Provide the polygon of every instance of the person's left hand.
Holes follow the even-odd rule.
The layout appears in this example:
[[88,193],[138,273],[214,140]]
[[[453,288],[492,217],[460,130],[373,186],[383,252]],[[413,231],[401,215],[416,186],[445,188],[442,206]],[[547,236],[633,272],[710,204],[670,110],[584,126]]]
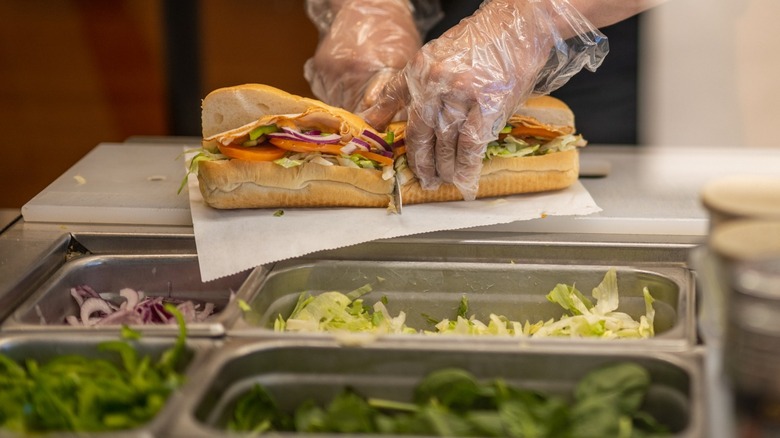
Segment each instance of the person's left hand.
[[[401,100],[410,102],[406,134],[407,158],[410,166],[424,189],[436,189],[442,182],[454,184],[467,200],[475,199],[483,159],[487,143],[495,139],[512,111],[530,95],[539,73],[547,60],[553,40],[549,27],[549,15],[538,13],[537,8],[524,0],[495,0],[485,4],[474,14],[423,47],[404,70],[405,75],[386,90],[389,96],[394,96],[393,86],[400,87]],[[378,124],[375,109],[364,114],[369,123]]]
[[406,0],[345,0],[340,5],[329,27],[324,33],[313,57],[306,62],[303,72],[316,97],[328,104],[341,107],[354,112],[358,112],[373,105],[386,83],[398,73],[421,46],[421,38]]
[[377,104],[360,114],[376,128],[381,130],[401,108],[408,104],[408,119],[406,131],[406,153],[409,165],[424,189],[436,189],[442,182],[455,184],[466,200],[475,200],[485,151],[488,143],[497,138],[506,121],[532,93],[548,93],[562,84],[585,65],[595,68],[606,53],[606,47],[584,37],[576,40],[584,44],[584,50],[571,50],[563,36],[597,31],[564,0],[493,0],[484,3],[477,12],[423,47],[408,64],[406,68],[389,83]]

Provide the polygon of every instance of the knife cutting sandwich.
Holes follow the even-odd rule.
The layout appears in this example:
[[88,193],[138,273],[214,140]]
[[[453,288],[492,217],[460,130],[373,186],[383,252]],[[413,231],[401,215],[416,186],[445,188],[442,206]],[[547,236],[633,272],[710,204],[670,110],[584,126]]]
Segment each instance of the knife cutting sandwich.
[[[394,122],[385,134],[376,131],[357,115],[314,99],[297,96],[267,85],[246,84],[214,90],[202,102],[203,151],[192,159],[191,168],[198,176],[200,190],[206,204],[218,209],[308,207],[385,207],[395,212],[394,187],[397,183],[399,195],[404,204],[462,200],[462,195],[454,185],[444,184],[437,190],[424,190],[406,163],[405,122]],[[577,180],[579,166],[578,148],[587,144],[580,135],[575,135],[574,114],[564,102],[548,96],[530,98],[523,108],[511,117],[497,140],[487,145],[477,198],[483,198],[563,189]]]
[[201,193],[206,204],[219,209],[301,207],[390,207],[393,199],[394,177],[392,150],[385,138],[360,118],[342,109],[327,105],[319,101],[294,95],[270,86],[259,84],[247,84],[213,90],[202,101],[202,127],[204,152],[194,158],[191,165],[196,168]]
[[[522,108],[509,118],[498,139],[488,143],[480,175],[477,198],[485,198],[565,189],[577,181],[579,169],[579,157],[578,148],[587,144],[581,135],[575,134],[574,114],[565,102],[550,96],[541,96],[528,99]],[[406,122],[393,122],[387,129],[394,132],[394,150],[396,175],[400,189],[400,196],[405,205],[424,203],[463,200],[463,196],[453,184],[444,183],[437,190],[424,190],[407,164],[405,138]]]

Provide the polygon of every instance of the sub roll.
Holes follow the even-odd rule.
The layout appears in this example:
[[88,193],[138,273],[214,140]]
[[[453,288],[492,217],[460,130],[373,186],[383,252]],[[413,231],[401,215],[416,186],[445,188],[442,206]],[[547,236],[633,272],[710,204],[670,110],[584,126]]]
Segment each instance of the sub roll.
[[[575,134],[574,114],[563,101],[549,96],[531,97],[520,110],[510,117],[498,138],[487,145],[476,198],[486,198],[558,190],[569,187],[577,180],[579,172],[579,149],[588,143],[579,135]],[[393,123],[387,128],[394,133],[394,148],[396,177],[399,181],[403,205],[462,200],[462,194],[453,184],[443,183],[437,190],[423,190],[419,181],[407,164],[405,139],[406,123],[402,121]]]
[[304,207],[387,207],[391,205],[394,186],[393,150],[385,137],[360,118],[342,109],[327,105],[319,101],[294,95],[270,86],[259,84],[248,84],[214,90],[202,102],[203,152],[194,158],[192,167],[196,168],[201,193],[206,204],[217,209]]

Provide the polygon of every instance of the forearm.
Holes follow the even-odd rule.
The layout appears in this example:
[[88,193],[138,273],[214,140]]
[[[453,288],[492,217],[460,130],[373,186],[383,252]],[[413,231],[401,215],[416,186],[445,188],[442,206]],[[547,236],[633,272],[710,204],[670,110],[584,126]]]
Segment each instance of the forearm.
[[575,37],[589,31],[591,26],[598,29],[617,23],[667,1],[668,0],[492,0],[486,4],[497,3],[502,3],[514,10],[521,15],[525,15],[527,10],[534,10],[534,16],[547,15],[549,24],[548,33],[555,34],[565,39]]
[[597,28],[602,28],[619,22],[665,2],[667,0],[569,0],[569,3],[583,15]]

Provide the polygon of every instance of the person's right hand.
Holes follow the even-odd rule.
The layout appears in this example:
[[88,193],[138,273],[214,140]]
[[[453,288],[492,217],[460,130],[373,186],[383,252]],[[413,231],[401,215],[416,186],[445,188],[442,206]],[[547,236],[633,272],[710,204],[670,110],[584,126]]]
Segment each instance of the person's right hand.
[[560,33],[561,22],[577,26],[575,34],[591,32],[606,43],[606,39],[597,31],[564,0],[494,0],[483,4],[477,12],[423,47],[400,74],[386,87],[384,96],[376,105],[361,114],[369,123],[380,129],[407,103],[409,112],[406,134],[407,160],[424,189],[435,189],[443,182],[455,184],[466,200],[475,199],[484,155],[488,142],[497,138],[506,121],[532,93],[546,94],[558,87],[586,64],[594,70],[608,50],[598,41],[592,41],[581,51],[570,50]]
[[412,13],[406,0],[345,0],[327,2],[332,22],[316,22],[321,30],[320,41],[313,57],[307,61],[304,67],[304,74],[316,96],[328,104],[341,107],[354,112],[360,111],[374,104],[381,90],[405,65],[422,44]]

